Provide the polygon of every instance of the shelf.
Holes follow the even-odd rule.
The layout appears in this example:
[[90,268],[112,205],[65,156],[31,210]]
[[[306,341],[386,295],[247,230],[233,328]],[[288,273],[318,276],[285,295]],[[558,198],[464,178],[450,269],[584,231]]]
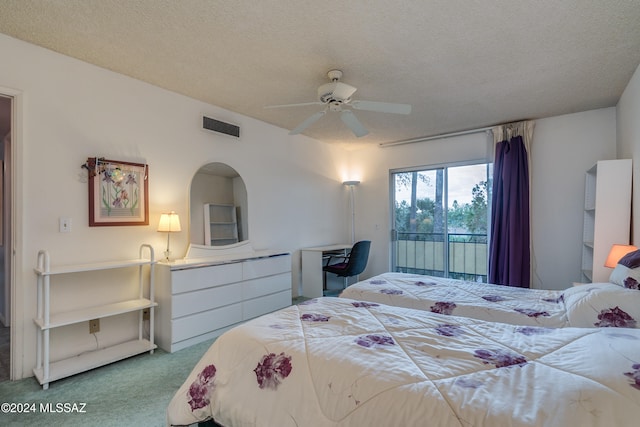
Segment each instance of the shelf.
[[145,339],[141,340],[135,340],[112,346],[102,349],[83,353],[76,356],[49,364],[49,374],[48,378],[44,378],[44,373],[43,368],[36,368],[33,371],[40,384],[44,384],[73,375],[130,357],[135,355],[154,350],[158,346]]
[[51,267],[48,271],[42,269],[38,267],[34,269],[35,273],[43,276],[48,275],[66,274],[80,272],[86,272],[100,270],[114,269],[128,267],[133,267],[156,263],[156,261],[151,261],[148,259],[135,259],[131,260],[83,264]]
[[631,222],[632,168],[631,159],[599,160],[585,175],[583,225],[582,242],[583,240],[581,268],[584,280],[599,282],[606,282],[611,272],[604,264],[612,244],[626,244],[629,240]]
[[239,236],[236,211],[235,205],[216,204],[208,203],[204,205],[204,239],[205,245],[212,246],[218,246],[232,244],[238,242]]
[[[147,244],[141,244],[138,259],[100,262],[72,265],[50,266],[49,253],[45,250],[39,250],[35,271],[37,278],[37,317],[33,319],[37,327],[36,365],[33,371],[43,388],[47,389],[50,382],[148,351],[152,352],[157,347],[154,343],[154,324],[150,321],[149,338],[145,340],[143,328],[145,321],[143,311],[148,310],[150,319],[154,319],[154,308],[158,305],[154,300],[154,267],[156,263],[153,248]],[[76,304],[70,310],[51,313],[57,308],[51,306],[51,292],[61,290],[67,277],[61,278],[55,287],[51,290],[51,276],[78,273],[97,272],[114,269],[129,268],[138,268],[138,278],[137,283],[138,299],[127,299],[109,303],[87,299],[87,304],[99,304],[89,307]],[[123,343],[92,351],[86,351],[57,362],[50,362],[50,329],[63,327],[92,320],[138,312],[138,331],[137,338]],[[145,249],[150,254],[148,259],[142,258]],[[145,266],[148,266],[148,277],[145,277]],[[148,292],[149,298],[144,298],[145,292]],[[144,283],[148,281],[148,288]]]
[[146,299],[137,299],[99,306],[80,309],[72,311],[53,314],[50,315],[50,323],[47,328],[44,324],[44,320],[39,318],[33,320],[41,329],[50,329],[100,318],[108,317],[144,309],[157,306],[157,302],[152,304],[150,300]]

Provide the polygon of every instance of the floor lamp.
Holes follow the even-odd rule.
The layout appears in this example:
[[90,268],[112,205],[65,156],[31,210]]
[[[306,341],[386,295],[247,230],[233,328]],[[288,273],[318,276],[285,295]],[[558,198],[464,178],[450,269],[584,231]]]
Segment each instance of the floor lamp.
[[350,192],[351,219],[351,243],[354,244],[355,242],[355,211],[354,190],[354,186],[358,185],[361,181],[353,180],[348,181],[344,181],[343,184],[349,186]]

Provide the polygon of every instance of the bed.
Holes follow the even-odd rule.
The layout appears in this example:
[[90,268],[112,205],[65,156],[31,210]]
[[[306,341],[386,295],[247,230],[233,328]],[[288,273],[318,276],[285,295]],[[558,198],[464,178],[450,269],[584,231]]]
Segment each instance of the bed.
[[581,284],[562,290],[542,290],[518,288],[438,277],[401,273],[384,273],[356,283],[346,288],[340,295],[342,297],[471,318],[521,325],[553,327],[606,327],[610,326],[640,328],[640,291],[633,288],[626,288],[618,283],[599,283]]
[[498,323],[342,298],[319,298],[266,315],[231,329],[219,337],[196,365],[167,407],[167,424],[186,425],[213,419],[222,426],[314,426],[492,426],[635,426],[640,418],[640,330],[608,328],[551,328]]

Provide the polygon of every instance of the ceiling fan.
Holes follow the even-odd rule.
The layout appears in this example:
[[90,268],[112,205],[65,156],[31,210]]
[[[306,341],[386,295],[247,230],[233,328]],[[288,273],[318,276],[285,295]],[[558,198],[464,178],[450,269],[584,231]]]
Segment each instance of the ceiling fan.
[[288,133],[291,135],[299,134],[325,115],[327,111],[340,113],[340,118],[351,130],[357,137],[361,137],[369,133],[351,110],[344,107],[350,107],[356,110],[362,110],[387,113],[402,114],[410,114],[412,106],[408,104],[401,104],[382,102],[352,100],[351,96],[356,92],[357,88],[339,81],[342,76],[342,71],[338,70],[332,70],[327,73],[330,82],[320,86],[317,91],[319,101],[293,104],[273,105],[264,108],[279,108],[294,107],[312,105],[327,105],[322,111],[317,112],[309,117]]

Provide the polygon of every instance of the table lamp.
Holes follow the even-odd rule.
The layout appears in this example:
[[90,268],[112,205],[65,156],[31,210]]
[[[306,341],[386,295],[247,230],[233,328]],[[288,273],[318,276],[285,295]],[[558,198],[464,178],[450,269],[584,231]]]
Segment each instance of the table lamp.
[[625,255],[638,249],[632,245],[613,244],[609,254],[605,262],[605,267],[615,268],[619,260]]
[[161,214],[157,232],[167,232],[167,247],[164,253],[166,261],[169,261],[171,253],[170,250],[170,236],[172,232],[180,232],[181,230],[179,215],[173,211]]

